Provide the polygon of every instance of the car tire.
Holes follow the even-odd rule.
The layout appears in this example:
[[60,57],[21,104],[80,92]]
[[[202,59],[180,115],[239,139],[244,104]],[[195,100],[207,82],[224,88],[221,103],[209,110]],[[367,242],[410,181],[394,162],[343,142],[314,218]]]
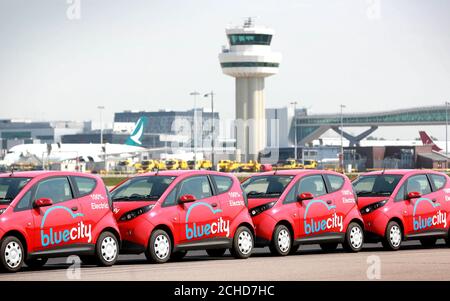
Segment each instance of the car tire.
[[116,262],[118,258],[119,246],[118,240],[114,234],[108,231],[104,231],[99,236],[96,244],[95,253],[95,257],[97,265],[102,266],[112,266]]
[[336,250],[338,246],[338,243],[323,243],[325,244],[320,244],[321,249],[325,252],[332,252]]
[[363,227],[359,224],[355,222],[351,222],[347,228],[345,239],[343,243],[343,245],[344,249],[348,252],[358,252],[362,249],[364,242],[364,232]]
[[186,256],[187,252],[187,251],[182,250],[184,251],[177,251],[172,253],[170,257],[170,260],[173,261],[180,261]]
[[284,225],[278,225],[275,229],[270,247],[269,247],[272,254],[278,256],[284,256],[289,255],[290,251],[292,247],[292,238],[291,233],[288,228]]
[[221,257],[225,254],[226,250],[227,249],[207,249],[206,251],[209,256],[212,257]]
[[249,228],[245,226],[240,226],[237,230],[234,236],[232,244],[232,248],[230,249],[230,253],[237,259],[245,259],[251,256],[254,244],[253,234]]
[[424,238],[420,239],[420,242],[423,247],[427,248],[431,248],[431,247],[435,246],[437,240],[438,239],[430,237],[432,238]]
[[24,261],[25,251],[21,242],[17,237],[13,236],[9,236],[1,240],[0,246],[0,263],[1,263],[0,267],[2,271],[9,272],[13,273],[18,271],[22,268]]
[[36,269],[41,268],[47,263],[48,259],[49,258],[32,258],[34,259],[29,259],[24,261],[27,266],[31,269]]
[[400,249],[401,243],[403,238],[403,234],[402,229],[398,223],[394,221],[390,221],[387,226],[384,237],[382,241],[383,247],[388,250],[395,251]]
[[151,235],[149,240],[149,244],[145,253],[146,257],[150,262],[155,263],[164,263],[168,261],[171,257],[172,245],[171,239],[168,233],[161,229],[153,231]]

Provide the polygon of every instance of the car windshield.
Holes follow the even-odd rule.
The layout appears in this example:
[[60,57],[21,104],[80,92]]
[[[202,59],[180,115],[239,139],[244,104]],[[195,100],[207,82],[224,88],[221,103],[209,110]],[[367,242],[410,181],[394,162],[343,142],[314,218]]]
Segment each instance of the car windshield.
[[242,183],[242,187],[249,198],[279,197],[283,192],[286,187],[291,181],[295,176],[284,176],[272,175],[270,176],[258,176],[252,177],[248,179]]
[[11,203],[20,192],[23,188],[31,179],[31,178],[8,177],[3,177],[5,178],[0,178],[0,204],[7,204]]
[[358,196],[364,197],[365,196],[390,196],[396,187],[402,177],[401,175],[394,175],[383,174],[379,175],[361,176],[352,183]]
[[122,184],[114,190],[111,193],[113,201],[130,201],[153,200],[158,200],[161,196],[167,189],[176,177],[170,176],[150,176],[148,177],[139,177],[133,178],[129,180]]

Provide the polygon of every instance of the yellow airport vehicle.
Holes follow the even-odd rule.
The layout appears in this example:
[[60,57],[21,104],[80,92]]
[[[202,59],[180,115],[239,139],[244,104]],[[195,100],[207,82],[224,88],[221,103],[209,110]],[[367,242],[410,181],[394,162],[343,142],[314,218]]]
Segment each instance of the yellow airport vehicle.
[[218,170],[222,172],[237,172],[240,166],[240,163],[230,160],[220,160],[218,163]]
[[166,169],[169,170],[186,170],[188,169],[188,165],[186,161],[184,160],[175,159],[165,160]]
[[209,160],[197,160],[196,162],[193,160],[189,160],[188,162],[187,160],[188,168],[192,170],[192,169],[201,170],[199,169],[206,170],[211,170],[212,168],[212,162]]
[[303,168],[308,169],[316,169],[318,165],[318,162],[314,160],[304,160],[303,163]]
[[261,169],[261,164],[256,161],[250,160],[249,162],[245,163],[240,163],[238,169],[239,172],[259,172]]
[[279,170],[298,169],[303,168],[303,166],[300,162],[299,164],[295,159],[287,159],[287,160],[280,162],[274,167],[275,169]]

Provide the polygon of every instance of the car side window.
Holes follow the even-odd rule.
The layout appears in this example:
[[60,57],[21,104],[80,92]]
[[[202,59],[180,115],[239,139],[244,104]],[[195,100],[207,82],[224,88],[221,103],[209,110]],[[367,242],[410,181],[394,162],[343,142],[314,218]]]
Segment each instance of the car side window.
[[172,189],[172,190],[167,196],[164,201],[162,205],[163,207],[176,205],[177,203],[177,198],[176,200],[177,193],[177,189],[176,187]]
[[38,183],[35,195],[35,200],[42,198],[48,198],[52,200],[53,204],[60,203],[68,200],[73,199],[72,191],[68,179],[65,177],[61,177],[57,178],[52,178],[46,179]]
[[345,181],[343,177],[335,175],[326,175],[327,178],[331,187],[331,189],[330,193],[333,192],[340,190],[344,184]]
[[414,175],[416,176],[411,176],[407,181],[407,187],[406,185],[407,193],[405,194],[409,194],[411,192],[420,192],[422,196],[431,193],[431,189],[430,184],[426,175]]
[[403,201],[405,198],[405,188],[406,184],[403,184],[399,189],[395,197],[394,201]]
[[435,189],[438,190],[439,190],[445,186],[446,182],[446,177],[442,175],[432,174],[430,176],[431,180],[433,183]]
[[283,203],[286,204],[288,204],[293,203],[297,201],[296,189],[296,185],[294,185],[290,190],[286,196],[286,197]]
[[97,182],[95,179],[86,177],[80,177],[76,176],[78,177],[73,177],[73,179],[78,189],[79,194],[80,197],[85,196],[91,193],[95,188],[97,184]]
[[207,176],[195,176],[190,178],[186,179],[181,183],[179,192],[179,196],[182,196],[188,194],[195,196],[196,199],[199,200],[206,198],[211,197],[212,195],[211,187]]
[[219,194],[227,192],[232,187],[233,181],[230,177],[224,176],[213,176],[217,189],[217,193]]
[[299,181],[299,186],[298,193],[300,194],[305,192],[309,192],[313,194],[314,196],[315,197],[327,194],[325,184],[321,175],[314,175],[312,176],[307,176],[303,178]]
[[29,190],[22,198],[18,203],[16,207],[15,206],[15,211],[20,211],[30,209],[32,206],[31,202],[32,194],[32,190]]

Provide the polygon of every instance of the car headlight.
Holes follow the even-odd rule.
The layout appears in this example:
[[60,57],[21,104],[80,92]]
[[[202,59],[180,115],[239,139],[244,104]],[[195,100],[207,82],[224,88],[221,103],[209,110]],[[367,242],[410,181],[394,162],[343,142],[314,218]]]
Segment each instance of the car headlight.
[[121,216],[120,221],[128,221],[133,219],[151,210],[154,206],[155,205],[149,205],[142,207],[125,213]]
[[383,200],[369,205],[365,207],[360,210],[361,214],[367,214],[372,212],[382,207],[386,204],[388,200]]
[[6,208],[2,208],[1,210],[0,208],[0,215],[3,214],[6,210]]
[[256,207],[250,210],[250,214],[252,217],[257,215],[273,207],[276,203],[276,201],[272,201],[274,202],[267,203],[263,205]]

